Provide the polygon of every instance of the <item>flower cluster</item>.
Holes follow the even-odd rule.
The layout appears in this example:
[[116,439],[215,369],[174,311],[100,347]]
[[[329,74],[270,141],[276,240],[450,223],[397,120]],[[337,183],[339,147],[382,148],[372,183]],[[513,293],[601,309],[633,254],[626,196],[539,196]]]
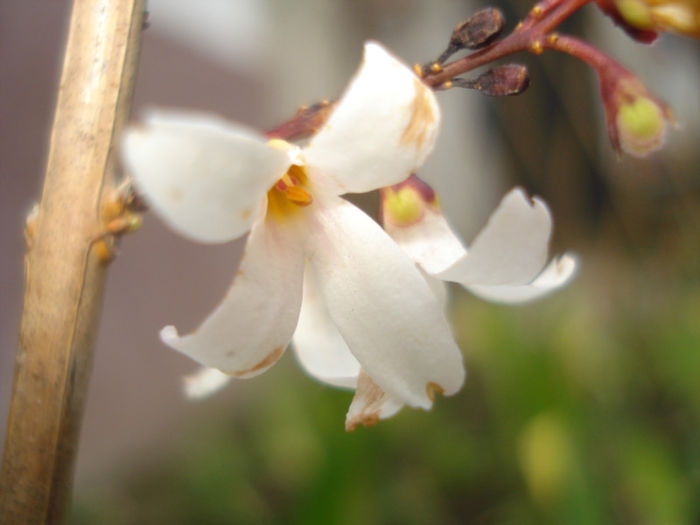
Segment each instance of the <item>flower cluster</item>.
[[[616,151],[642,157],[659,149],[664,143],[668,124],[673,121],[670,110],[662,101],[648,90],[640,79],[611,57],[583,39],[557,32],[557,27],[591,0],[542,0],[533,6],[525,19],[518,23],[510,34],[501,38],[504,22],[503,14],[495,8],[483,9],[456,27],[445,50],[433,61],[417,68],[424,82],[439,90],[459,87],[478,90],[485,94],[498,96],[518,94],[528,87],[528,76],[524,67],[512,64],[491,69],[475,80],[458,76],[518,52],[543,53],[546,49],[566,53],[587,63],[597,74],[611,142]],[[700,38],[700,3],[696,0],[595,0],[599,7],[619,24],[636,40],[647,43],[653,42],[660,32],[669,31]],[[462,51],[477,49],[472,53],[450,62],[452,56]]]
[[[209,243],[226,242],[248,234],[244,254],[232,285],[219,306],[192,333],[182,336],[171,325],[160,331],[163,342],[199,362],[204,368],[188,380],[188,394],[197,397],[211,393],[232,377],[247,378],[261,374],[279,360],[290,342],[302,367],[312,376],[331,385],[356,389],[346,420],[347,429],[393,415],[404,405],[429,409],[437,392],[449,396],[461,388],[465,375],[461,354],[445,317],[441,281],[456,281],[478,295],[494,301],[517,302],[533,299],[565,284],[574,274],[575,261],[568,255],[545,267],[552,220],[545,205],[516,190],[507,195],[468,251],[452,233],[430,188],[412,175],[433,150],[441,115],[433,91],[410,69],[376,43],[366,43],[363,63],[323,126],[304,148],[278,139],[269,140],[249,130],[211,116],[173,112],[154,112],[124,134],[121,151],[123,163],[154,211],[176,231],[193,240]],[[340,195],[381,189],[383,228]]]

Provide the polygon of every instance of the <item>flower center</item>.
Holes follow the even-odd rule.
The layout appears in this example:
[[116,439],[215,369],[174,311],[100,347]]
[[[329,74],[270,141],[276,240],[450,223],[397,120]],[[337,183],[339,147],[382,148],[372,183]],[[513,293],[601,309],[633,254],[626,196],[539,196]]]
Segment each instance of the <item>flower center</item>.
[[292,165],[284,176],[278,180],[273,189],[280,191],[290,202],[299,206],[307,206],[312,203],[312,195],[305,189],[302,186],[308,178],[304,169],[302,166]]
[[313,198],[310,192],[307,188],[308,177],[303,166],[295,165],[291,165],[287,172],[276,182],[268,192],[268,213],[278,218],[289,217],[298,212],[304,207],[308,206],[313,203]]

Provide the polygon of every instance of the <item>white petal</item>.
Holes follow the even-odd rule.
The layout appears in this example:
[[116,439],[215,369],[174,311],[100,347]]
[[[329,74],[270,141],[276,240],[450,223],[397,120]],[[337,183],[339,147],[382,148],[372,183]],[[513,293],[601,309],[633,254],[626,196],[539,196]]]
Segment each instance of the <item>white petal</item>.
[[296,330],[293,337],[293,347],[300,363],[307,373],[321,381],[339,387],[355,388],[360,370],[360,365],[350,351],[347,345],[329,315],[320,293],[314,276],[311,271],[306,271],[304,277],[304,287],[302,305]]
[[425,279],[431,290],[441,306],[446,309],[449,296],[449,290],[446,282],[437,279],[429,275],[422,270],[421,269],[421,273]]
[[187,398],[195,400],[206,398],[222,389],[232,378],[228,375],[215,368],[202,367],[194,373],[183,378],[183,389]]
[[165,343],[208,367],[214,367],[234,377],[252,377],[263,372],[278,360],[290,340],[297,322],[302,295],[303,257],[300,240],[290,230],[278,227],[273,220],[259,221],[254,225],[247,242],[245,252],[233,284],[225,298],[195,332],[180,338],[172,325],[161,330],[161,338]]
[[330,316],[364,370],[380,388],[410,406],[430,408],[435,390],[450,395],[460,388],[465,378],[461,352],[454,341],[440,304],[416,266],[377,224],[360,210],[341,198],[331,197],[322,202],[315,201],[317,222],[309,234],[309,261],[317,279]]
[[135,179],[137,186],[148,202],[175,231],[194,240],[205,242],[227,242],[247,232],[260,210],[260,206],[267,190],[284,174],[290,163],[287,152],[269,146],[264,138],[243,128],[213,117],[197,114],[167,112],[149,114],[143,125],[129,127],[122,138],[121,155],[126,171]]
[[577,265],[576,258],[569,254],[565,254],[551,262],[535,280],[528,284],[512,286],[505,285],[497,286],[483,286],[475,285],[466,287],[474,294],[486,300],[511,304],[522,303],[534,300],[544,296],[562,287],[570,282],[577,272]]
[[397,183],[421,166],[433,148],[436,139],[440,117],[439,109],[433,92],[407,67],[391,55],[378,43],[370,42],[365,45],[364,60],[354,78],[323,128],[317,133],[304,153],[312,178],[330,177],[335,183],[337,193],[364,192]]
[[538,197],[530,200],[520,188],[516,188],[507,194],[491,216],[486,226],[479,234],[465,256],[448,269],[435,275],[440,279],[458,282],[466,286],[475,285],[516,285],[530,283],[542,269],[547,259],[548,245],[552,229],[551,216],[545,204]]
[[367,426],[371,426],[377,423],[381,419],[385,419],[394,415],[403,407],[403,403],[384,391],[375,383],[371,379],[363,370],[359,376],[356,392],[346,416],[345,431],[352,431],[360,424]]
[[457,261],[465,256],[467,252],[459,239],[452,230],[439,209],[426,203],[421,218],[410,224],[398,225],[388,219],[385,212],[384,217],[384,228],[389,234],[409,256],[412,260],[418,264],[429,274],[437,274],[452,265]]

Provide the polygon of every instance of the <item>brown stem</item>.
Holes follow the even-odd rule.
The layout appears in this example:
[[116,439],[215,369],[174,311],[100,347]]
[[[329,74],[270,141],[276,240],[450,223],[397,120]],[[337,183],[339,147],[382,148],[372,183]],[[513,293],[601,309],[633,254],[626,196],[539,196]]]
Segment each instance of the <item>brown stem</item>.
[[101,199],[114,187],[114,158],[115,140],[128,114],[137,62],[143,16],[143,0],[74,0],[51,138],[45,178],[31,251],[27,254],[25,294],[2,470],[0,474],[0,522],[4,525],[27,525],[63,522],[69,497],[74,463],[106,273],[106,269],[92,253],[92,248],[103,227],[100,212]]
[[575,37],[564,35],[552,35],[543,41],[544,48],[563,52],[575,57],[587,63],[598,72],[601,73],[615,69],[626,72],[624,67],[604,53],[588,43]]
[[537,20],[538,15],[534,14],[532,10],[528,18],[534,18],[538,21],[533,25],[539,35],[543,35],[553,30],[576,11],[585,5],[591,2],[591,0],[563,0],[559,2],[549,2],[545,1],[537,5],[543,5],[546,10],[543,14],[539,15],[540,19]]
[[518,52],[527,51],[538,53],[542,50],[542,41],[546,35],[582,6],[590,2],[590,0],[545,0],[533,8],[524,22],[520,25],[508,36],[476,52],[454,61],[443,66],[441,70],[435,73],[429,73],[422,79],[426,84],[434,88],[457,76],[499,59]]
[[[545,48],[556,49],[555,47],[546,45],[549,33],[581,7],[591,2],[591,0],[543,0],[532,8],[524,21],[508,36],[462,58],[446,64],[433,73],[428,68],[422,79],[424,83],[435,89],[459,75],[518,52],[527,51],[539,54]],[[305,137],[317,131],[330,114],[334,104],[318,104],[307,108],[302,108],[293,118],[274,129],[267,132],[267,137],[293,140]],[[442,58],[453,54],[453,49],[449,48],[436,62],[440,64]],[[585,60],[585,54],[580,57]]]

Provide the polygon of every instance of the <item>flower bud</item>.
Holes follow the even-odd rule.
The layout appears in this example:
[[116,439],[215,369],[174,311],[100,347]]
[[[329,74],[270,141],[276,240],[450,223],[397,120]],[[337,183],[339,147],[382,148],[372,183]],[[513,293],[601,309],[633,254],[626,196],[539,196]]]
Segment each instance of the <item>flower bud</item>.
[[490,69],[481,75],[475,80],[456,78],[451,81],[454,86],[472,89],[475,89],[489,96],[509,96],[519,94],[526,90],[529,85],[529,75],[527,69],[524,65],[516,64],[508,64]]
[[643,157],[661,148],[665,140],[667,124],[672,118],[670,111],[666,105],[649,93],[645,86],[633,75],[629,74],[619,79],[611,86],[601,85],[601,92],[605,106],[610,138],[614,148],[618,151],[622,150],[634,156]]
[[598,5],[636,39],[647,42],[653,41],[657,32],[670,32],[698,38],[700,34],[700,2],[696,0],[597,0]]
[[450,41],[450,47],[457,49],[476,49],[485,46],[496,38],[502,31],[505,25],[505,19],[501,11],[495,8],[490,7],[479,11],[463,22],[456,27],[453,32]]

